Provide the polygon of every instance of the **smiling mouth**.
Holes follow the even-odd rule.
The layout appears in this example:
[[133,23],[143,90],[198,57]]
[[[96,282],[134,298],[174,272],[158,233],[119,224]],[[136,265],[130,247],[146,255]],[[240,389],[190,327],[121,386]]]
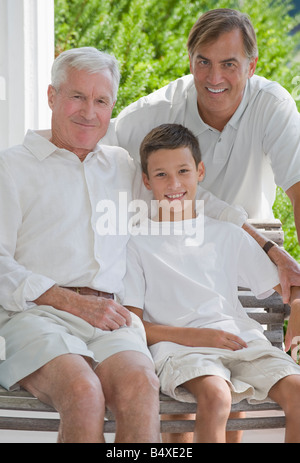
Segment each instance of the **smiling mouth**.
[[207,87],[206,87],[209,92],[214,94],[218,94],[223,93],[227,90],[226,88],[220,89],[215,89]]
[[182,193],[173,194],[165,195],[165,196],[167,199],[172,201],[174,200],[178,200],[183,198],[186,194],[186,192],[184,192]]
[[75,124],[85,128],[92,128],[92,129],[96,127],[96,125],[95,124],[79,121],[73,121]]

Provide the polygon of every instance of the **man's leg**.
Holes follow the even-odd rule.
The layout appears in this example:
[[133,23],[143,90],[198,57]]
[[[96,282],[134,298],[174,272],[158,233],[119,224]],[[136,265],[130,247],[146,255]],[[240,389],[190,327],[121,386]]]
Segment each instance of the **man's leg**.
[[153,364],[148,357],[141,353],[133,351],[124,351],[111,356],[100,364],[95,371],[100,379],[105,397],[107,406],[111,409],[116,419],[116,442],[141,443],[156,443],[160,442],[159,399],[159,381],[155,373]]
[[20,385],[42,401],[51,405],[59,412],[61,420],[59,434],[59,442],[73,443],[104,442],[103,431],[103,427],[105,408],[105,402],[100,382],[87,361],[82,356],[71,354],[66,354],[58,357],[48,363],[44,366],[21,381]]
[[272,387],[269,393],[269,397],[275,401],[281,406],[285,413],[286,419],[286,430],[285,441],[289,443],[300,443],[300,403],[299,399],[300,393],[300,375],[291,375],[282,379]]

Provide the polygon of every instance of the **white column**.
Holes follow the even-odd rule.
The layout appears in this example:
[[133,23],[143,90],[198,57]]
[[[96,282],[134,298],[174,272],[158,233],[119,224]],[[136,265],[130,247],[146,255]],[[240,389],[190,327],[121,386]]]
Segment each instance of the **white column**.
[[47,88],[50,81],[51,68],[54,57],[54,0],[0,0],[0,150],[18,143],[22,142],[27,129],[37,129],[50,128],[51,115],[47,101]]

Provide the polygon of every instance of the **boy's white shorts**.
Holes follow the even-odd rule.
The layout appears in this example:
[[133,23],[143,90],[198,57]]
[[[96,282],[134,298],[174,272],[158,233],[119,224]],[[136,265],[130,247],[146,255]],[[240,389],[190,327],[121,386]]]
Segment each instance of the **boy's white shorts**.
[[267,400],[269,391],[279,380],[289,375],[300,374],[300,368],[289,355],[277,348],[273,347],[268,340],[256,340],[248,343],[248,347],[238,351],[213,348],[192,348],[183,346],[172,355],[155,366],[160,380],[162,392],[180,401],[195,402],[194,396],[185,389],[182,384],[197,377],[208,375],[218,376],[226,380],[230,387],[232,394],[232,402],[237,403],[245,398],[250,403],[257,403]]

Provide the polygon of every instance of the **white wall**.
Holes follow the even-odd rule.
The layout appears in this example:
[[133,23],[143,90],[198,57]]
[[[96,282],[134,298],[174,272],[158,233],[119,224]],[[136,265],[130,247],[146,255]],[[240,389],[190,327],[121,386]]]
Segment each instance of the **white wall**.
[[27,130],[49,128],[51,115],[47,102],[47,88],[50,81],[51,68],[54,58],[54,0],[0,0],[0,150],[15,144],[21,143]]

